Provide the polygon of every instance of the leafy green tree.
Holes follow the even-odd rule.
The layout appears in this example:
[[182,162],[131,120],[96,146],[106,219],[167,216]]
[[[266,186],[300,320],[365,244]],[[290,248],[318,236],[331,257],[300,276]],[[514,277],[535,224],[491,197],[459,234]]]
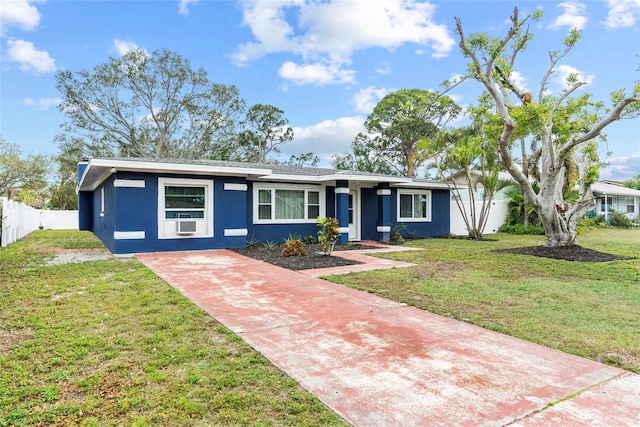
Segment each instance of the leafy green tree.
[[247,110],[246,118],[241,122],[241,126],[245,129],[238,135],[239,144],[242,152],[242,159],[250,162],[267,163],[270,153],[280,153],[279,145],[284,144],[293,140],[294,134],[293,129],[288,126],[288,121],[284,116],[284,111],[274,106],[265,104],[255,104]]
[[640,175],[635,176],[637,177],[631,178],[629,179],[624,182],[624,185],[629,188],[640,190]]
[[[537,96],[525,92],[512,78],[516,61],[532,39],[527,22],[541,17],[540,11],[521,19],[515,7],[507,34],[502,38],[492,37],[485,33],[473,34],[466,36],[460,19],[456,17],[456,30],[463,55],[469,60],[468,69],[469,77],[478,80],[490,94],[502,122],[502,128],[497,141],[498,149],[504,166],[521,188],[526,201],[534,208],[545,230],[545,246],[553,247],[577,244],[577,227],[582,219],[594,206],[594,198],[590,185],[597,180],[600,162],[597,156],[597,144],[603,130],[612,123],[622,118],[636,118],[640,110],[640,84],[635,86],[631,95],[627,95],[623,89],[612,93],[609,108],[602,102],[593,100],[590,94],[575,96],[577,90],[586,84],[575,74],[570,74],[566,80],[566,88],[557,95],[548,94],[548,82],[559,61],[570,53],[580,38],[580,34],[575,28],[565,37],[563,50],[554,50],[549,53],[550,63],[542,79]],[[539,143],[540,154],[538,163],[540,192],[536,194],[532,184],[512,155],[513,142],[530,131]],[[579,189],[578,199],[572,204],[564,197],[567,181],[574,181]],[[530,115],[535,127],[518,119],[519,115]],[[576,171],[568,171],[566,159],[571,159],[576,166]],[[576,177],[568,180],[567,175],[573,172]]]
[[397,169],[392,168],[390,164],[378,156],[370,149],[373,143],[370,137],[364,134],[359,133],[351,144],[352,152],[339,155],[333,155],[333,166],[338,169],[368,172],[373,173],[387,175],[399,175],[400,173]]
[[107,62],[96,65],[93,69],[76,71],[63,70],[56,73],[56,86],[63,99],[59,109],[68,119],[58,140],[62,143],[69,138],[82,141],[85,151],[92,155],[106,153],[110,155],[153,158],[228,158],[233,156],[237,131],[237,120],[244,111],[245,103],[240,97],[237,87],[211,82],[204,69],[192,69],[189,61],[177,54],[164,49],[148,54],[141,50],[132,51],[119,58],[110,57]]
[[430,155],[419,147],[421,140],[435,137],[449,122],[460,114],[461,109],[450,97],[432,91],[417,89],[409,89],[394,92],[386,95],[376,106],[366,120],[364,125],[369,135],[365,136],[358,136],[357,142],[380,162],[384,162],[398,174],[409,177],[416,177],[417,169],[424,164]]
[[289,160],[282,163],[292,166],[299,167],[316,167],[319,163],[320,159],[316,155],[311,152],[307,152],[309,153],[305,153],[298,155],[291,155]]
[[24,154],[20,148],[15,144],[7,143],[4,138],[0,135],[0,195],[20,200],[21,192],[29,205],[33,204],[38,206],[42,204],[46,196],[45,190],[51,162],[48,156],[40,154]]

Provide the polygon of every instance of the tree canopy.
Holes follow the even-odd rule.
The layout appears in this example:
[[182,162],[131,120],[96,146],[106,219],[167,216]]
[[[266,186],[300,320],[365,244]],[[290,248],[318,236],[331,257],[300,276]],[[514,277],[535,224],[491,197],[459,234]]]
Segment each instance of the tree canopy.
[[47,177],[49,170],[50,159],[46,156],[41,154],[25,154],[17,145],[6,142],[4,138],[0,135],[0,196],[16,198],[22,200],[19,195],[23,192],[26,204],[41,206],[45,198],[44,191],[46,187]]
[[228,146],[237,133],[237,122],[244,110],[245,104],[236,86],[210,82],[205,69],[192,69],[190,62],[176,53],[163,49],[149,54],[141,50],[132,51],[119,58],[113,58],[88,70],[77,71],[63,70],[56,74],[56,87],[64,99],[58,108],[69,120],[63,126],[62,142],[67,142],[69,138],[82,142],[87,152],[94,154],[156,158],[220,158],[230,155]]
[[359,134],[351,145],[355,154],[334,157],[337,166],[349,164],[358,168],[371,168],[370,172],[387,171],[410,177],[416,177],[417,169],[430,157],[421,147],[420,142],[425,139],[433,138],[453,119],[459,115],[461,108],[449,97],[432,91],[417,89],[403,89],[386,95],[376,106],[364,123],[368,134]]
[[293,129],[288,126],[288,121],[284,116],[284,111],[272,105],[260,104],[255,104],[247,110],[246,118],[240,123],[244,129],[238,136],[240,146],[246,161],[265,163],[270,153],[280,153],[279,145],[289,142],[293,139],[294,135]]
[[[597,144],[605,128],[619,119],[637,117],[640,110],[640,86],[636,84],[629,96],[624,90],[616,90],[611,95],[610,104],[593,100],[590,94],[576,95],[577,91],[585,84],[576,73],[567,76],[565,88],[558,94],[549,93],[548,81],[561,59],[568,55],[580,38],[580,32],[573,28],[565,38],[563,49],[549,52],[550,63],[542,78],[537,95],[525,92],[512,78],[517,59],[533,38],[527,22],[541,17],[541,11],[521,18],[516,7],[510,19],[511,25],[504,37],[498,38],[482,33],[466,35],[460,19],[456,17],[456,30],[463,55],[468,59],[468,76],[480,82],[491,96],[502,123],[497,145],[504,166],[522,189],[525,199],[535,210],[545,230],[546,236],[545,246],[563,246],[575,244],[577,240],[577,226],[586,213],[595,207],[591,184],[597,180],[600,161],[597,154]],[[539,172],[540,191],[536,194],[532,183],[512,154],[514,139],[530,135],[538,146],[535,166]],[[579,195],[574,204],[564,198],[568,181],[579,188]],[[577,166],[571,170],[570,164]]]

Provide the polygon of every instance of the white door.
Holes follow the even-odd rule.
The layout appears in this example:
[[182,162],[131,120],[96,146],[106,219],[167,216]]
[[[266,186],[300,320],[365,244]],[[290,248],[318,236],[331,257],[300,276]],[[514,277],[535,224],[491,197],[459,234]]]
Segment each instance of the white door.
[[359,194],[357,190],[351,190],[349,193],[349,197],[348,216],[349,220],[348,225],[349,230],[348,235],[348,239],[351,241],[360,241],[360,205]]

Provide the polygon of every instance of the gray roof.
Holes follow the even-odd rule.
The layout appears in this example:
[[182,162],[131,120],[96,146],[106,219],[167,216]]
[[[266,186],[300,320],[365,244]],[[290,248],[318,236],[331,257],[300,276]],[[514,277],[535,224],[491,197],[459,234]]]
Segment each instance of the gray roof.
[[85,161],[88,165],[79,183],[80,190],[93,190],[106,178],[117,170],[156,173],[166,173],[189,174],[242,176],[256,180],[269,180],[301,182],[327,182],[344,179],[344,180],[377,183],[385,182],[397,185],[408,185],[425,187],[430,184],[434,188],[440,188],[445,184],[435,181],[419,180],[396,176],[376,174],[367,172],[344,170],[332,168],[302,167],[279,164],[241,162],[218,160],[164,159],[116,157],[112,158],[94,158]]

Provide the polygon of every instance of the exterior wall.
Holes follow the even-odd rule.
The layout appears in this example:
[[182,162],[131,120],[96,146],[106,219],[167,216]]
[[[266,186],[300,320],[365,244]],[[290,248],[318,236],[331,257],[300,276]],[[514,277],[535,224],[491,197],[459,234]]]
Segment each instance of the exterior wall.
[[403,238],[408,236],[410,233],[416,237],[434,237],[447,235],[450,231],[450,196],[448,190],[431,190],[431,221],[427,222],[399,222],[397,219],[398,215],[397,196],[398,189],[393,188],[391,198],[391,215],[392,223],[398,227]]
[[[117,207],[115,195],[115,190],[113,186],[114,177],[111,176],[97,188],[92,194],[91,206],[93,207],[91,220],[93,233],[99,238],[112,253],[119,253],[116,249],[114,235]],[[104,191],[104,204],[102,197]]]
[[[247,236],[245,213],[247,209],[247,199],[246,182],[243,178],[163,175],[119,172],[112,176],[93,192],[91,200],[92,208],[92,231],[112,253],[127,253],[186,250],[199,250],[238,247],[245,247]],[[197,237],[159,238],[158,221],[158,177],[189,179],[213,179],[213,237]],[[113,186],[116,178],[120,184],[124,179],[128,184]],[[102,192],[104,188],[104,212],[102,212]]]
[[[144,252],[217,249],[222,248],[244,247],[248,241],[281,242],[290,236],[317,236],[318,228],[314,220],[301,223],[280,224],[254,223],[254,183],[240,177],[116,172],[92,192],[80,192],[80,228],[92,231],[111,252],[120,254]],[[212,215],[213,236],[196,237],[192,235],[163,237],[162,220],[157,217],[164,214],[158,199],[163,192],[159,185],[159,178],[169,180],[204,180],[212,182],[212,206],[207,207],[206,215]],[[360,236],[362,240],[388,240],[391,224],[397,224],[397,189],[390,188],[388,184],[381,184],[373,188],[358,188],[360,195]],[[416,237],[437,236],[449,233],[450,217],[449,192],[445,190],[431,190],[431,222],[407,222],[402,225],[401,232],[405,237],[410,233]],[[324,192],[324,210],[321,203],[320,215],[339,217],[341,227],[347,229],[348,206],[347,201],[348,193],[342,190],[339,195],[343,200],[338,203],[335,187],[317,187]],[[343,188],[348,189],[347,181],[339,183]],[[345,242],[349,234],[345,231],[343,235]]]

